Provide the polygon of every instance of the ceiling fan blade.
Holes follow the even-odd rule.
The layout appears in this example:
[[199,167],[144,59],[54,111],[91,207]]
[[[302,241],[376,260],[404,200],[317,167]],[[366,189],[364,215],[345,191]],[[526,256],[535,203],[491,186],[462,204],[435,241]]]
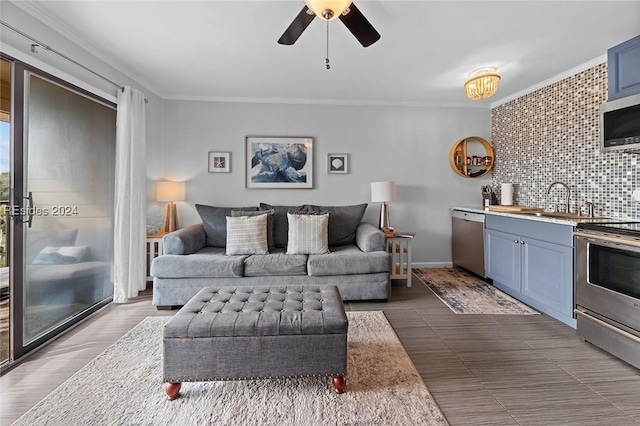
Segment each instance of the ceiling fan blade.
[[279,44],[289,45],[293,45],[315,17],[315,14],[309,14],[307,11],[310,9],[305,5],[301,11],[282,35],[278,41]]
[[364,47],[368,47],[380,39],[380,35],[354,4],[352,3],[349,7],[349,13],[340,16],[339,18]]

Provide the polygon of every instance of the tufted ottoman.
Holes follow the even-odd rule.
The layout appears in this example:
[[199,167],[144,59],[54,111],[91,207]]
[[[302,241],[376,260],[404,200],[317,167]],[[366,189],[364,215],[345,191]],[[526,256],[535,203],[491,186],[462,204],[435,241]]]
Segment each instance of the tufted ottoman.
[[207,287],[196,294],[165,326],[163,334],[163,370],[166,394],[171,401],[178,396],[182,381],[212,381],[309,376],[331,376],[336,393],[343,393],[346,387],[348,322],[338,289],[334,286],[254,286],[233,287]]

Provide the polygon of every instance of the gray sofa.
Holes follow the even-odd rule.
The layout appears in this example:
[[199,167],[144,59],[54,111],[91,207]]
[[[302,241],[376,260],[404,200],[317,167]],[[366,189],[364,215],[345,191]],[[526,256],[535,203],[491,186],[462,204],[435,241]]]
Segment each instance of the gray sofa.
[[[112,288],[109,284],[113,245],[103,243],[112,240],[113,229],[73,229],[55,231],[35,231],[30,235],[26,251],[27,262],[26,277],[29,283],[25,290],[25,306],[80,304],[91,304],[104,299],[112,294]],[[60,253],[60,248],[73,252],[75,248],[80,254],[78,258]],[[48,253],[47,246],[51,249]]]
[[[391,288],[389,271],[390,259],[386,249],[386,241],[384,233],[369,223],[361,222],[367,204],[352,206],[273,206],[261,203],[259,207],[232,208],[195,205],[202,219],[202,223],[192,225],[169,234],[163,238],[164,254],[154,259],[151,265],[151,274],[153,278],[153,304],[159,308],[169,308],[185,305],[200,289],[211,286],[284,285],[336,285],[343,300],[385,300],[389,298]],[[244,211],[269,211],[272,215],[270,246],[269,253],[264,255],[225,255],[226,231],[226,217],[231,216],[233,210]],[[286,254],[288,230],[287,212],[329,212],[328,232],[329,254]]]

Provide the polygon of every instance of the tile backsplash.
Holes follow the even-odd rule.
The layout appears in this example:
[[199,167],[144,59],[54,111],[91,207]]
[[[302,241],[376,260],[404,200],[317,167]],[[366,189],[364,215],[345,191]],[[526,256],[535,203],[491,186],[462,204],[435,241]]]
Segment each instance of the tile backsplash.
[[555,185],[547,196],[545,192],[548,185],[556,180],[565,183],[571,188],[570,209],[574,211],[589,201],[595,203],[595,213],[600,216],[640,219],[640,204],[632,200],[632,191],[640,187],[639,154],[619,153],[601,153],[599,147],[599,107],[607,98],[607,66],[605,62],[492,109],[491,119],[492,139],[496,157],[492,180],[493,189],[499,194],[501,183],[510,182],[514,184],[514,204],[528,206],[551,208],[556,205],[564,206],[567,191],[560,185]]

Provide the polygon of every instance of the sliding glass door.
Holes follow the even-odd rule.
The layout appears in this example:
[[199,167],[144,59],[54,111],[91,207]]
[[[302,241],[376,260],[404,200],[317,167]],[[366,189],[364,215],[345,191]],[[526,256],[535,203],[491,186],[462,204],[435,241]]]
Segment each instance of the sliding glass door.
[[10,200],[11,175],[10,168],[11,125],[12,83],[11,62],[1,59],[0,64],[0,191],[0,365],[8,362],[10,358],[10,286],[8,260],[9,256],[8,221],[8,207]]
[[13,181],[10,212],[11,277],[13,360],[20,357],[107,303],[113,295],[113,230],[116,112],[113,106],[72,86],[16,62],[14,66],[15,112],[13,119],[12,149]]

